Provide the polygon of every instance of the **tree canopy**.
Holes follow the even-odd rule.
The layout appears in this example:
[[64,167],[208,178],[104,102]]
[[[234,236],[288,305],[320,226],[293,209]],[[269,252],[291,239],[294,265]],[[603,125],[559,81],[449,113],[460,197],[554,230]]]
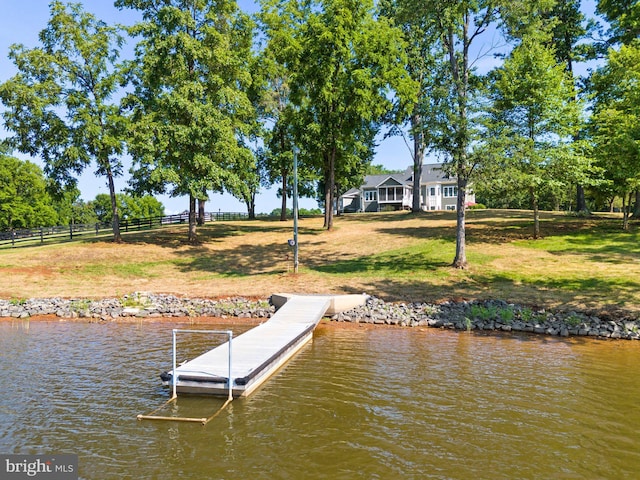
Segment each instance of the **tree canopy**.
[[140,170],[136,177],[138,189],[164,191],[169,185],[172,194],[190,196],[189,241],[196,241],[196,199],[206,199],[206,191],[238,190],[242,188],[242,180],[236,173],[253,167],[253,155],[241,142],[254,113],[246,92],[252,78],[248,69],[252,43],[252,25],[247,15],[239,11],[234,0],[203,1],[175,0],[117,0],[116,6],[135,8],[142,12],[143,21],[131,29],[131,33],[141,38],[136,47],[136,61],[130,64],[130,76],[134,89],[125,102],[131,114],[132,125],[130,150]]
[[0,154],[0,230],[41,227],[57,225],[58,217],[46,188],[46,180],[42,171],[36,164],[28,161],[23,161],[7,155]]
[[567,72],[565,66],[556,62],[555,53],[552,48],[546,46],[535,37],[525,37],[522,42],[505,61],[503,66],[494,73],[491,96],[493,103],[488,124],[489,142],[487,152],[497,163],[485,165],[493,178],[499,177],[512,184],[513,188],[528,191],[534,213],[534,239],[540,235],[539,220],[538,216],[540,193],[543,188],[566,188],[581,175],[586,163],[585,158],[574,150],[574,137],[580,126],[580,109],[575,99],[573,79]]
[[373,1],[335,0],[314,1],[303,4],[290,0],[271,0],[263,2],[266,41],[276,42],[281,53],[278,60],[288,72],[291,102],[295,107],[295,138],[301,149],[301,161],[316,170],[321,178],[325,212],[324,227],[332,229],[334,205],[337,197],[337,187],[348,189],[353,181],[361,178],[373,155],[374,139],[383,118],[392,108],[392,94],[402,98],[414,95],[414,85],[407,74],[401,33],[388,19],[375,16]]
[[[324,227],[332,228],[337,195],[362,183],[363,175],[376,170],[372,164],[381,132],[408,134],[415,179],[419,178],[424,158],[430,151],[444,160],[444,172],[457,179],[456,268],[466,267],[465,212],[468,188],[499,198],[493,204],[530,205],[534,211],[534,232],[538,235],[537,211],[541,205],[573,204],[566,192],[578,186],[575,204],[585,211],[584,184],[594,202],[622,198],[626,225],[634,199],[640,216],[640,182],[638,178],[638,84],[640,5],[639,1],[598,0],[597,11],[610,25],[608,42],[593,43],[594,20],[586,18],[581,0],[363,0],[261,0],[259,13],[253,18],[239,10],[236,0],[116,0],[115,6],[139,10],[142,21],[127,30],[105,24],[76,5],[55,1],[50,4],[50,18],[35,49],[14,44],[9,53],[18,73],[0,86],[4,124],[11,135],[6,144],[12,149],[42,159],[48,192],[61,223],[90,217],[77,189],[77,177],[92,164],[109,185],[109,198],[100,197],[101,217],[113,219],[114,239],[119,240],[119,217],[128,214],[124,194],[116,193],[113,179],[123,174],[125,147],[133,158],[129,188],[136,198],[150,192],[189,197],[189,241],[196,241],[196,200],[202,206],[210,192],[229,192],[243,201],[252,217],[259,188],[278,184],[283,220],[292,186],[294,148],[298,148],[298,192],[316,198],[325,211]],[[601,65],[589,78],[576,76],[574,64],[595,58],[599,53]],[[119,56],[126,32],[135,42],[135,59],[122,63]],[[413,212],[422,210],[420,183],[414,181]],[[581,115],[591,116],[588,130],[581,123]],[[21,225],[32,221],[7,220],[5,224]],[[589,103],[583,103],[587,87],[591,87]],[[27,218],[15,204],[16,218]],[[599,168],[590,168],[589,156],[594,158]]]
[[19,72],[0,86],[0,97],[6,108],[3,114],[6,128],[11,131],[10,145],[21,152],[44,159],[46,174],[62,186],[74,186],[77,182],[76,176],[94,161],[97,175],[106,177],[112,203],[114,240],[120,241],[118,215],[115,199],[114,177],[122,174],[121,156],[125,148],[125,119],[121,116],[119,104],[113,98],[121,83],[121,77],[117,67],[120,47],[123,40],[116,27],[110,26],[83,11],[80,4],[65,4],[55,0],[50,4],[51,15],[47,28],[40,32],[40,47],[29,49],[21,45],[13,45],[9,54]]
[[634,194],[640,187],[640,42],[636,40],[629,45],[623,45],[618,51],[610,50],[606,64],[594,74],[593,80],[595,93],[594,112],[591,122],[595,156],[604,173],[605,187],[623,198],[624,228],[628,228],[629,207]]
[[[139,197],[133,196],[119,192],[116,196],[119,211],[123,220],[139,219],[162,216],[164,215],[164,207],[161,202],[152,196],[146,195]],[[105,223],[110,223],[112,214],[110,206],[110,199],[108,195],[104,194],[97,194],[94,200],[88,202],[88,206],[94,211],[98,221]]]
[[625,43],[629,43],[640,36],[640,1],[636,0],[598,0],[596,11],[603,16],[610,23],[612,31],[611,43],[615,43],[620,42]]

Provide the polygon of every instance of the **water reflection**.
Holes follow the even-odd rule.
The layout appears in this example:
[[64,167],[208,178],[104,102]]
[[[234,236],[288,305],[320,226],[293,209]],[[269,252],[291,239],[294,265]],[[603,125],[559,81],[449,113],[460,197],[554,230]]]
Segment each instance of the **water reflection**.
[[[636,445],[640,414],[636,406],[640,385],[635,369],[640,360],[640,343],[556,339],[528,336],[493,336],[432,330],[373,328],[338,329],[321,325],[313,342],[250,398],[236,400],[209,425],[135,421],[135,416],[158,407],[169,395],[159,385],[157,373],[169,367],[172,324],[108,324],[0,322],[0,365],[5,373],[0,379],[0,453],[79,453],[82,479],[127,478],[365,478],[635,478],[640,470],[640,456]],[[181,397],[173,408],[182,416],[206,416],[222,402],[218,399]],[[198,354],[211,340],[196,339],[180,347],[188,358]],[[234,334],[246,327],[236,326]]]

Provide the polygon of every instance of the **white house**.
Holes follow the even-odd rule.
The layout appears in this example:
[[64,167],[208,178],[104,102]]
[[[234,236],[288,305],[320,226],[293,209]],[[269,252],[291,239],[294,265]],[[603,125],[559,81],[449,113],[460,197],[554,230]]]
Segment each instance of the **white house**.
[[[403,173],[397,174],[365,175],[364,184],[360,187],[349,190],[339,198],[339,210],[345,212],[376,212],[391,209],[411,209],[413,202],[413,169],[409,168]],[[457,179],[449,176],[441,170],[442,164],[423,164],[420,186],[421,197],[420,202],[422,210],[455,210],[457,199]],[[472,190],[468,190],[466,206],[475,204],[475,196]]]

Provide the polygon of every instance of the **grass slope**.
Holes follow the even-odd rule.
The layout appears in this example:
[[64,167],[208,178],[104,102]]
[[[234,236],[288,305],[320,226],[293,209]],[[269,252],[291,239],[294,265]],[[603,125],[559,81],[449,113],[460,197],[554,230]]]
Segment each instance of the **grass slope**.
[[0,250],[0,297],[13,299],[56,296],[89,298],[114,297],[137,291],[208,297],[240,296],[264,298],[277,291],[313,293],[368,293],[390,301],[437,301],[451,299],[498,298],[522,304],[570,309],[640,312],[640,233],[636,224],[630,233],[622,232],[620,219],[605,217],[577,218],[551,212],[542,214],[542,239],[533,241],[531,220],[529,211],[469,211],[467,218],[467,253],[471,268],[463,271],[451,268],[455,246],[455,213],[433,212],[415,215],[403,212],[337,217],[333,232],[324,231],[321,218],[302,219],[300,223],[300,270],[296,276],[292,271],[292,253],[286,242],[293,235],[291,222],[264,221],[213,222],[199,229],[200,244],[185,244],[186,227],[168,227],[160,230],[126,234],[124,244],[117,245],[103,239],[85,239],[60,244]]

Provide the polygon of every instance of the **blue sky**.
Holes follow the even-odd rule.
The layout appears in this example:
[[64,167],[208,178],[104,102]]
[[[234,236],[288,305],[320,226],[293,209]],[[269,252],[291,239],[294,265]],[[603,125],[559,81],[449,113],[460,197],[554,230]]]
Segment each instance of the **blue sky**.
[[[49,0],[28,0],[21,2],[13,0],[2,0],[2,9],[0,15],[0,83],[15,75],[15,67],[7,57],[10,45],[17,43],[30,47],[38,47],[38,34],[46,25],[49,18]],[[399,137],[394,137],[384,140],[380,140],[373,163],[381,164],[390,169],[404,169],[412,164],[411,153],[404,141]],[[138,17],[138,13],[130,10],[117,10],[111,0],[95,0],[90,2],[84,2],[84,8],[106,22],[127,25],[134,24]],[[79,186],[84,200],[91,200],[99,193],[108,193],[105,177],[95,177],[92,167],[79,178]],[[207,204],[207,211],[245,212],[246,208],[243,203],[228,194],[221,195],[215,194]],[[257,212],[269,212],[280,207],[281,200],[276,197],[275,189],[263,191],[258,197],[256,203]],[[176,213],[188,209],[188,199],[158,196],[164,205],[167,213]],[[481,58],[476,66],[483,70],[492,68],[495,64],[495,60],[490,54]],[[255,3],[251,0],[240,0],[239,5],[244,11],[251,12],[256,10]],[[300,208],[317,208],[315,200],[309,199],[300,199]],[[586,12],[593,13],[595,0],[587,0],[582,2]],[[116,181],[116,187],[119,191],[126,187],[127,173]],[[133,47],[130,43],[125,49],[124,56],[130,55]],[[0,136],[8,136],[8,132],[0,126]],[[41,165],[40,159],[35,158],[31,160]],[[125,157],[126,171],[130,161]],[[23,155],[15,154],[21,158],[28,158]]]

